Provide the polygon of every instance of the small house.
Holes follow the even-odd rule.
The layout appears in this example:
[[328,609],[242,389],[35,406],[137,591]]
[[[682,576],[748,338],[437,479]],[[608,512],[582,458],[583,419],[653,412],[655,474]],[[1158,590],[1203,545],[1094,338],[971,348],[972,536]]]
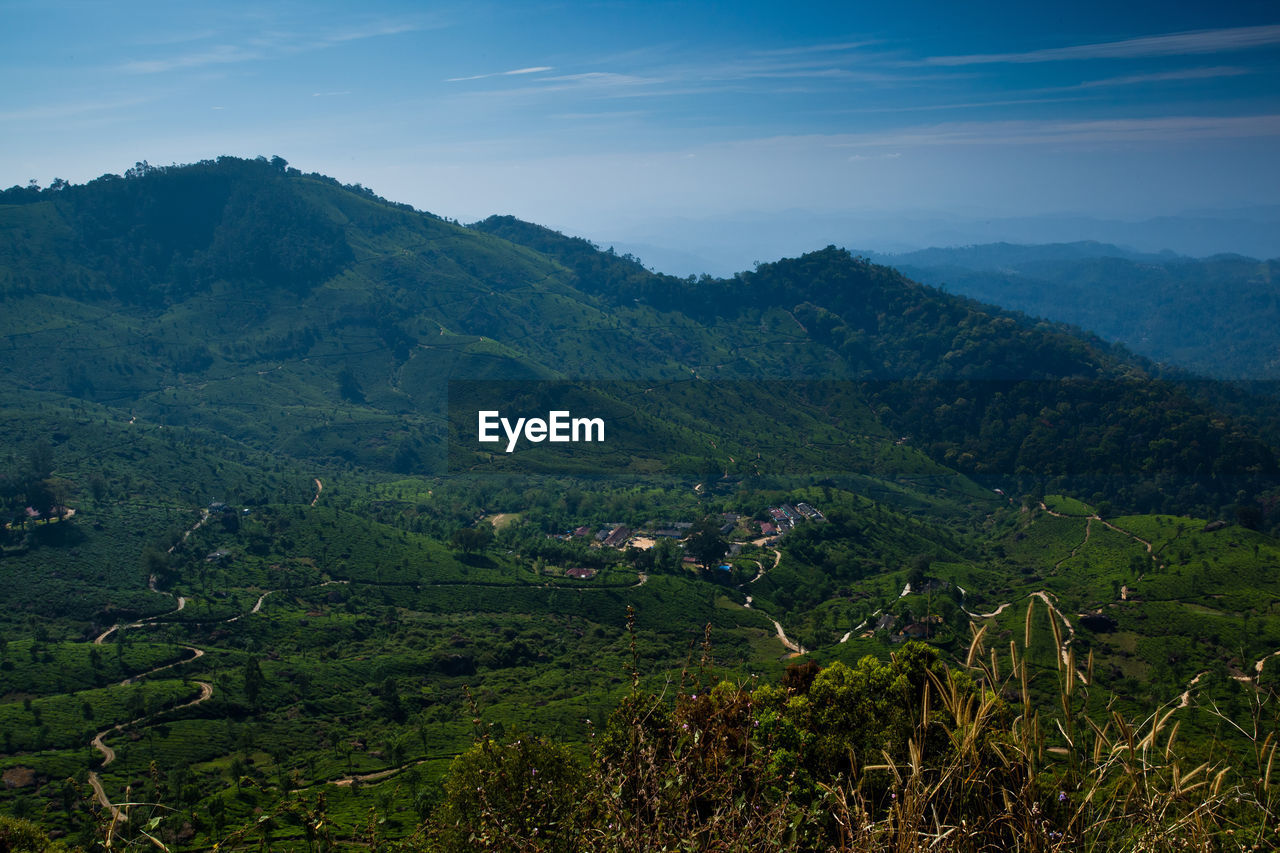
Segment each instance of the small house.
[[631,534],[630,530],[624,525],[620,525],[607,535],[602,544],[607,547],[618,548],[623,546]]

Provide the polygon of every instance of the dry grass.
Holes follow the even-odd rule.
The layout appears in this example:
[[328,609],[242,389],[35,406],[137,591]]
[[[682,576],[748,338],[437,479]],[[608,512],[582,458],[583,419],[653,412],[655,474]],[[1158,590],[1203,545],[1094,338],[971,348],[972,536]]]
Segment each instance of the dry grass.
[[[810,758],[817,738],[829,732],[803,730],[804,713],[814,670],[798,671],[789,691],[690,676],[676,692],[674,704],[634,691],[596,740],[594,760],[584,771],[571,827],[561,821],[555,843],[527,831],[518,838],[490,832],[471,833],[469,845],[442,849],[549,850],[637,853],[656,851],[790,851],[923,853],[927,851],[1223,851],[1280,849],[1274,785],[1277,733],[1265,730],[1260,699],[1252,729],[1234,727],[1253,747],[1254,767],[1186,763],[1179,753],[1177,708],[1164,707],[1133,721],[1109,707],[1101,714],[1085,715],[1093,662],[1079,666],[1070,650],[1057,656],[1058,697],[1052,712],[1034,709],[1026,650],[1036,641],[1030,604],[1021,646],[1014,639],[1003,653],[987,646],[985,629],[975,629],[963,667],[928,669],[909,714],[915,722],[902,743],[887,741],[877,755],[851,753],[826,774]],[[409,843],[410,848],[440,849],[427,832]],[[1056,621],[1051,619],[1053,648],[1064,649]]]
[[[683,676],[672,700],[643,693],[633,670],[633,691],[594,738],[592,760],[585,766],[562,748],[527,734],[497,741],[481,731],[474,748],[456,762],[446,782],[445,804],[411,838],[390,842],[379,837],[375,814],[357,839],[334,839],[322,806],[293,802],[307,831],[306,848],[317,852],[357,844],[363,849],[607,853],[807,851],[818,853],[977,853],[981,851],[1235,851],[1280,849],[1280,812],[1275,784],[1277,731],[1267,723],[1270,699],[1258,695],[1249,726],[1217,716],[1252,753],[1246,766],[1187,761],[1179,743],[1180,716],[1174,703],[1132,720],[1093,697],[1092,660],[1079,665],[1071,652],[1056,654],[1057,700],[1049,709],[1033,707],[1028,650],[1036,640],[1030,604],[1024,632],[1003,650],[988,647],[985,629],[975,629],[963,665],[946,668],[924,647],[904,646],[889,666],[867,659],[856,669],[794,667],[781,687],[718,681],[704,663]],[[831,719],[861,719],[881,741],[851,739],[828,724]],[[225,838],[224,849],[266,840],[260,825]],[[821,702],[845,701],[863,717],[824,717]],[[823,679],[849,687],[836,701]],[[1055,651],[1064,649],[1055,619],[1051,640]],[[831,743],[848,743],[846,755],[832,755]],[[889,704],[867,705],[889,691]]]

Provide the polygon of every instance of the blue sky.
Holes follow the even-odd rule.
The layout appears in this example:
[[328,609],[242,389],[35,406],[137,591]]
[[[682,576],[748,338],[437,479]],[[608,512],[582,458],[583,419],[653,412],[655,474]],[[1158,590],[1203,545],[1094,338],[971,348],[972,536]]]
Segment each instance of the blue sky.
[[1076,3],[1047,6],[982,3],[322,3],[108,3],[43,0],[0,3],[0,185],[87,179],[146,160],[161,165],[224,155],[282,155],[297,167],[369,186],[386,197],[466,221],[507,212],[567,230],[626,234],[639,223],[674,217],[710,218],[793,210],[863,214],[936,212],[982,218],[1068,213],[1104,218],[1141,218],[1193,210],[1277,204],[1280,177],[1280,6],[1267,3]]

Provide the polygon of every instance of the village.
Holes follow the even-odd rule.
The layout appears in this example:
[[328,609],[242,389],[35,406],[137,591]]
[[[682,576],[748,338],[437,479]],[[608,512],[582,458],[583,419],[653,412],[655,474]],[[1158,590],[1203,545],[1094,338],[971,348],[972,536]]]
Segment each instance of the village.
[[[713,518],[720,522],[718,537],[723,547],[716,559],[722,561],[738,556],[744,546],[770,547],[775,545],[798,524],[808,521],[825,522],[823,514],[807,502],[770,506],[752,517],[728,511]],[[646,552],[658,547],[658,543],[667,540],[684,550],[698,527],[691,521],[665,521],[634,528],[618,522],[595,525],[583,525],[560,533],[548,534],[549,538],[564,541],[585,541],[593,548]],[[570,568],[565,571],[566,576],[582,579],[594,578],[597,570],[590,568]],[[714,561],[689,553],[681,558],[686,566],[709,564]],[[727,562],[718,562],[715,567],[722,571],[732,571],[732,566]]]

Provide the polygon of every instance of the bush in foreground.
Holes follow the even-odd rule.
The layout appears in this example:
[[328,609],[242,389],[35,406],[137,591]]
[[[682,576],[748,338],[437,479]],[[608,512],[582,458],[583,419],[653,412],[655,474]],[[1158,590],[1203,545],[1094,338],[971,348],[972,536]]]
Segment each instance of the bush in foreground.
[[971,642],[967,667],[947,668],[929,646],[907,644],[886,663],[869,657],[850,667],[836,662],[818,672],[794,673],[785,687],[700,679],[681,688],[672,706],[635,688],[594,739],[591,762],[580,768],[562,748],[527,736],[501,743],[484,738],[451,768],[443,808],[405,847],[426,850],[601,851],[871,851],[1264,850],[1280,848],[1274,785],[1275,733],[1252,732],[1256,768],[1186,764],[1179,752],[1174,708],[1165,708],[1136,723],[1113,711],[1087,716],[1088,678],[1068,651],[1058,663],[1059,703],[1052,715],[1032,709],[1025,649],[1012,644],[1005,658],[986,649],[979,630]]

